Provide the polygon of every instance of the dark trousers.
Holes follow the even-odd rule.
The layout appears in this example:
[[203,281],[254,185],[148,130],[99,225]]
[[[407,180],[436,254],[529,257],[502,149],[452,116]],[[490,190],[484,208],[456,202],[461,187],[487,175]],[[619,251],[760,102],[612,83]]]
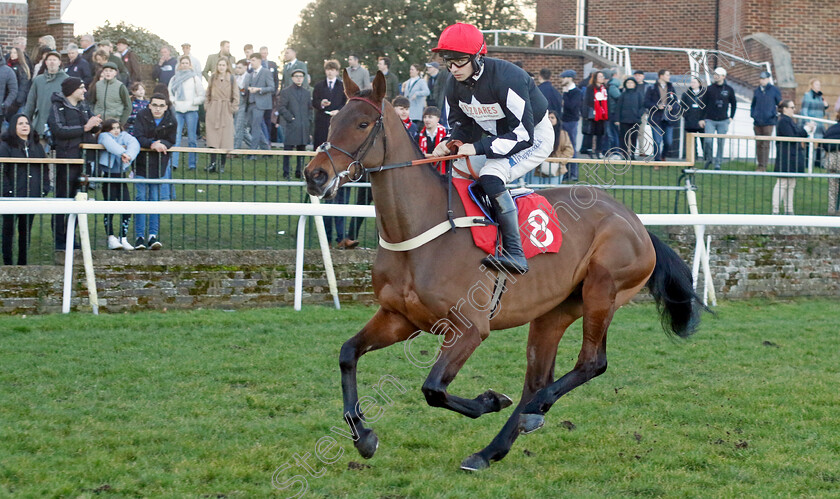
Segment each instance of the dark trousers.
[[2,216],[2,253],[4,265],[13,265],[13,244],[15,225],[17,222],[18,236],[18,256],[17,265],[27,265],[27,254],[34,215],[22,214],[9,214]]
[[[123,183],[106,183],[102,185],[103,198],[107,201],[130,201],[131,199],[127,184]],[[127,236],[128,228],[131,218],[131,214],[122,214],[118,237],[122,238]],[[104,223],[106,235],[114,235],[113,224],[113,214],[106,214],[104,218]],[[123,173],[114,173],[100,169],[99,176],[107,178],[124,178]]]
[[[338,243],[345,239],[345,217],[333,217],[323,216],[328,241],[332,241],[333,227],[334,224],[336,235],[335,242]],[[349,189],[345,188],[340,188],[337,192],[336,197],[330,200],[324,201],[328,204],[347,204],[349,196]]]
[[[298,156],[295,158],[296,164],[295,173],[297,177],[300,177],[303,166],[304,160],[304,156]],[[289,176],[290,172],[290,162],[291,156],[283,156],[283,176]],[[306,145],[284,145],[284,151],[290,151],[294,150],[297,151],[305,151]]]
[[[356,198],[355,205],[368,205],[373,202],[372,189],[370,188],[358,187],[356,193]],[[365,219],[364,217],[355,217],[351,219],[350,226],[348,233],[348,239],[353,240],[358,240],[359,231]]]
[[637,123],[620,123],[619,126],[618,146],[630,159],[635,159],[635,155],[636,141],[639,128]]
[[[55,198],[74,198],[78,190],[79,185],[78,180],[82,171],[82,165],[67,165],[57,164],[55,170]],[[57,249],[63,249],[65,245],[66,233],[66,216],[63,214],[53,215],[53,224],[55,245]]]

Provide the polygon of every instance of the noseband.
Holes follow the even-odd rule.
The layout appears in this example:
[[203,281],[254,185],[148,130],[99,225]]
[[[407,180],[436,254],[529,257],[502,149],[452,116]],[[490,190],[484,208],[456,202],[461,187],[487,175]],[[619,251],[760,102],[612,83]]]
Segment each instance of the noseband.
[[[329,142],[325,142],[319,146],[316,152],[326,154],[329,160],[334,173],[334,182],[338,182],[343,177],[350,176],[350,182],[357,182],[362,179],[367,168],[361,162],[376,142],[377,137],[384,127],[384,113],[385,101],[383,100],[381,105],[381,109],[371,100],[367,98],[357,96],[349,98],[349,101],[357,100],[367,103],[377,111],[379,115],[372,130],[364,141],[353,154],[337,146],[333,145]],[[339,173],[336,168],[330,151],[333,149],[342,153],[351,159],[351,161],[346,170]],[[357,167],[358,166],[358,174],[352,176],[351,171]]]

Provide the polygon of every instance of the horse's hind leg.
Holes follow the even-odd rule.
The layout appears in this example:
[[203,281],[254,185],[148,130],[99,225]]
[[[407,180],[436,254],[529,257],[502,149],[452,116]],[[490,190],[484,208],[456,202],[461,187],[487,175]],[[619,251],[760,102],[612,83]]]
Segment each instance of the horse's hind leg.
[[479,330],[479,326],[474,324],[462,329],[454,325],[455,321],[448,321],[452,325],[446,333],[444,342],[440,350],[440,354],[422,387],[422,391],[429,405],[435,407],[441,407],[454,411],[472,418],[476,418],[486,413],[499,411],[511,405],[512,401],[509,397],[490,390],[473,399],[468,399],[455,396],[448,393],[447,388],[467,360],[484,339],[489,335],[489,324],[483,323],[484,331]]
[[364,416],[361,409],[357,391],[356,371],[358,359],[367,352],[383,348],[407,339],[416,331],[415,327],[402,315],[386,311],[380,308],[374,316],[357,334],[345,342],[341,349],[339,362],[340,366],[344,409],[344,417],[350,428],[350,436],[354,440],[354,444],[362,457],[369,458],[373,456],[378,446],[378,439],[373,431],[364,427]]
[[461,469],[473,471],[487,467],[490,462],[502,459],[510,449],[521,430],[520,414],[524,407],[539,391],[552,383],[558,344],[569,325],[581,316],[581,308],[579,299],[571,298],[548,313],[534,320],[530,326],[526,352],[527,360],[526,378],[521,399],[501,431],[485,449],[470,456],[462,462]]

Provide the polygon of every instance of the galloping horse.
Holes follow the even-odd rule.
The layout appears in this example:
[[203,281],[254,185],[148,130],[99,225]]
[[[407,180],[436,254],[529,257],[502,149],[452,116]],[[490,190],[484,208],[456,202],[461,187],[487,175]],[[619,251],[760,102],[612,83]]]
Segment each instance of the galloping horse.
[[[501,431],[487,447],[462,461],[463,470],[477,470],[505,457],[518,435],[541,428],[546,413],[561,396],[607,370],[606,335],[615,311],[647,285],[656,301],[665,331],[686,338],[696,329],[702,307],[693,291],[690,270],[674,251],[648,232],[634,213],[600,190],[583,186],[541,191],[557,212],[564,242],[558,253],[537,255],[530,260],[530,273],[509,277],[497,314],[468,304],[464,299],[473,284],[486,279],[489,271],[479,263],[486,254],[474,245],[469,229],[450,230],[412,251],[378,250],[372,273],[374,289],[380,307],[371,320],[342,346],[339,359],[345,416],[352,429],[356,448],[364,458],[371,458],[379,445],[375,432],[365,426],[357,392],[356,367],[361,355],[409,339],[419,330],[444,335],[445,342],[421,390],[430,406],[443,407],[473,418],[511,406],[510,398],[491,390],[473,398],[461,398],[446,391],[465,362],[490,332],[530,323],[526,354],[527,368],[522,398]],[[423,157],[385,96],[385,77],[378,72],[370,90],[361,91],[344,71],[343,81],[348,103],[332,120],[327,141],[304,170],[309,194],[330,199],[342,185],[368,170],[375,202],[377,227],[382,239],[390,244],[406,241],[447,220],[448,184],[432,165],[411,165]],[[583,340],[577,363],[572,370],[555,381],[554,368],[558,344],[568,326],[583,316]],[[465,216],[464,206],[456,195],[451,204],[455,217]]]

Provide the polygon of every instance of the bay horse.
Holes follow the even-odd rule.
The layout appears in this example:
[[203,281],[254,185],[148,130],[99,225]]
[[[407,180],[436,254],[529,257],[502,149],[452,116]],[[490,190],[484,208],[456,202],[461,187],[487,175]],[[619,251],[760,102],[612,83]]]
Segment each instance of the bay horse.
[[[365,459],[373,456],[380,442],[373,430],[367,428],[357,391],[356,368],[361,355],[411,338],[419,331],[443,335],[445,340],[421,390],[429,406],[442,407],[473,418],[509,407],[511,399],[491,389],[473,399],[452,395],[446,390],[475,349],[494,331],[530,323],[526,350],[527,368],[521,399],[503,428],[487,447],[463,460],[461,469],[475,471],[505,457],[518,435],[541,428],[546,413],[561,396],[607,370],[606,337],[614,313],[647,285],[656,301],[663,327],[668,333],[687,338],[696,328],[702,308],[692,288],[691,271],[673,250],[647,231],[634,213],[604,192],[585,186],[540,191],[557,210],[563,241],[559,252],[532,257],[528,274],[510,276],[497,313],[491,317],[483,308],[465,300],[475,282],[487,280],[488,269],[478,263],[487,255],[473,244],[469,229],[450,230],[421,246],[408,251],[378,250],[372,271],[374,291],[380,308],[360,331],[342,345],[339,358],[345,418],[350,427],[356,449]],[[385,96],[385,77],[378,71],[370,90],[361,91],[344,71],[343,81],[348,103],[332,118],[327,141],[304,169],[308,193],[330,200],[344,183],[369,172],[379,234],[386,243],[404,242],[447,220],[448,182],[431,164],[408,166],[423,157]],[[568,326],[583,317],[583,341],[577,362],[573,369],[555,381],[554,370],[558,344]],[[451,208],[457,218],[466,215],[460,199],[453,195]]]

